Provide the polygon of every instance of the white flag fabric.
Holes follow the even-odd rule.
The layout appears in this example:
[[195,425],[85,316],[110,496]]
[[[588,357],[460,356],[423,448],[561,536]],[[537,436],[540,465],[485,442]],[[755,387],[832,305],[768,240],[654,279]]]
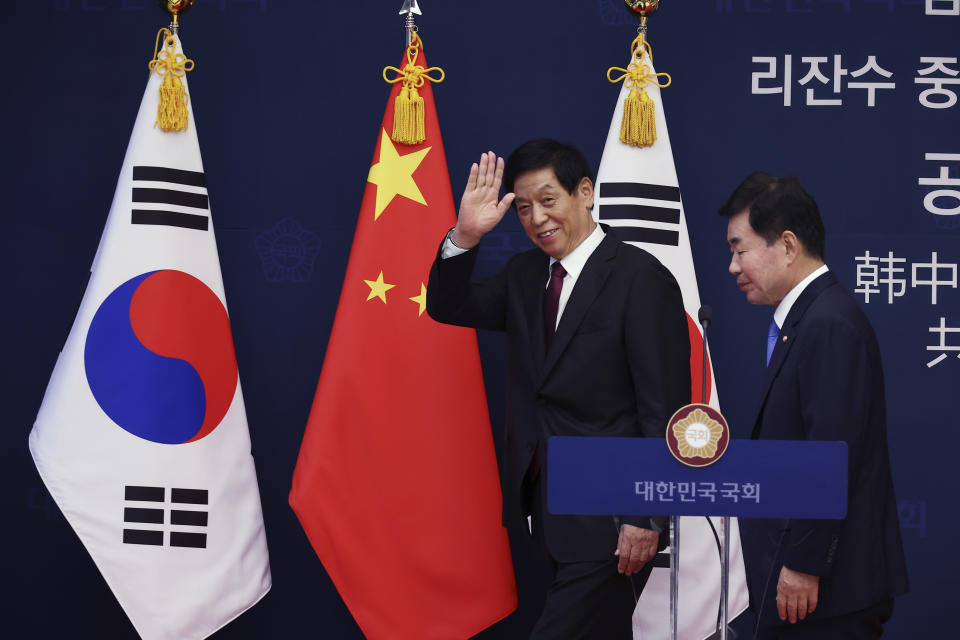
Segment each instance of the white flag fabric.
[[115,195],[79,311],[53,372],[28,443],[46,487],[85,546],[138,633],[145,639],[205,638],[252,606],[270,590],[271,578],[259,494],[194,119],[190,109],[188,130],[166,133],[155,127],[161,78],[155,72],[150,76],[125,157]]
[[[615,227],[621,236],[654,255],[673,273],[681,288],[690,332],[692,396],[696,402],[701,397],[702,335],[698,320],[700,300],[682,201],[659,88],[649,84],[645,90],[655,104],[657,139],[652,147],[640,148],[624,144],[619,138],[625,100],[631,89],[623,87],[612,119],[597,177],[597,205],[593,214],[598,220]],[[720,555],[714,534],[706,517],[681,517],[680,522],[679,600],[678,637],[687,640],[705,639],[716,631],[720,597]],[[654,568],[639,601],[633,619],[635,639],[669,638],[669,568]],[[731,520],[729,615],[730,620],[748,607],[748,596],[737,521]],[[716,389],[712,382],[712,367],[708,363],[708,405],[719,407]],[[720,518],[711,518],[717,533],[721,533]],[[656,73],[648,57],[651,74]]]

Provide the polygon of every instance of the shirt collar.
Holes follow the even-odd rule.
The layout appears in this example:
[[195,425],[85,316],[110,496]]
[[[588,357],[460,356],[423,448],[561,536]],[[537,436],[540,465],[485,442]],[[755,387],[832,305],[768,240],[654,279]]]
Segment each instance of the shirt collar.
[[[572,251],[560,261],[565,271],[575,280],[583,269],[588,259],[603,240],[606,235],[599,224],[596,224],[594,230]],[[548,266],[552,268],[552,266],[558,259],[551,257]]]
[[782,328],[791,308],[798,298],[808,285],[821,275],[829,271],[827,265],[823,264],[807,276],[790,290],[777,307],[774,313],[774,318],[779,328]]

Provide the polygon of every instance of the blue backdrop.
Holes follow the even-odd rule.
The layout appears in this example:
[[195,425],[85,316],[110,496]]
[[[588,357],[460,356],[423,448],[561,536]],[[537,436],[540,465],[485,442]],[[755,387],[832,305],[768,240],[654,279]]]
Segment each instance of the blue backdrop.
[[[859,300],[878,332],[885,362],[892,461],[912,586],[887,627],[892,638],[945,637],[951,627],[958,561],[952,545],[959,525],[954,494],[960,343],[960,243],[960,0],[665,0],[649,31],[658,69],[674,75],[663,95],[703,300],[716,310],[711,340],[722,407],[738,437],[748,437],[761,379],[769,309],[749,307],[729,275],[724,223],[716,207],[746,174],[756,169],[799,176],[818,201],[828,229],[827,262]],[[271,594],[215,637],[361,637],[286,502],[290,480],[331,327],[359,206],[389,88],[380,70],[401,60],[403,37],[398,0],[319,2],[303,0],[198,0],[180,32],[187,54],[197,62],[189,77],[263,502],[274,584]],[[153,0],[39,0],[7,4],[2,15],[3,218],[0,251],[9,277],[0,335],[4,336],[2,468],[5,595],[0,627],[37,637],[135,638],[134,630],[47,492],[28,454],[27,438],[57,356],[79,305],[147,76],[156,30],[166,22]],[[471,162],[489,148],[506,154],[525,138],[551,136],[574,142],[597,166],[619,89],[605,81],[606,67],[626,64],[636,25],[617,0],[570,0],[476,3],[424,1],[420,28],[430,62],[447,70],[447,80],[434,88],[455,193],[460,193]],[[499,434],[503,412],[503,342],[498,335],[479,335],[494,428]],[[482,637],[523,638],[536,612],[540,588],[520,561],[521,609]],[[491,270],[528,241],[511,217],[485,246],[481,268]]]

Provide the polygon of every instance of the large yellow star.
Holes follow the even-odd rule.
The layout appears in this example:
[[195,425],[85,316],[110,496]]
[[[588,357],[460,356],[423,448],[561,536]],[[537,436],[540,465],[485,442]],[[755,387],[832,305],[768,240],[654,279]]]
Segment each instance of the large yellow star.
[[363,280],[370,288],[370,292],[366,300],[369,301],[374,298],[378,298],[382,300],[385,305],[387,303],[386,296],[386,292],[390,289],[394,288],[397,285],[385,283],[383,279],[383,272],[381,270],[376,281],[367,280]]
[[397,195],[403,196],[420,204],[427,204],[418,186],[412,176],[432,147],[428,147],[403,156],[399,155],[386,131],[382,130],[380,148],[379,161],[371,167],[367,180],[377,186],[375,208],[375,220],[379,218],[381,214]]
[[418,304],[419,308],[418,317],[422,315],[425,310],[426,304],[426,289],[425,284],[421,283],[420,295],[416,296],[408,299]]

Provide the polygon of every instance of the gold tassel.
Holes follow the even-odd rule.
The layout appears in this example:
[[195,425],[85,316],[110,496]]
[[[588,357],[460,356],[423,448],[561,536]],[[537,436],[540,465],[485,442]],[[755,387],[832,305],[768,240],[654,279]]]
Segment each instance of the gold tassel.
[[404,86],[396,98],[393,128],[390,138],[396,142],[410,145],[419,144],[425,140],[424,100],[419,94],[416,88]]
[[620,141],[633,146],[644,147],[652,146],[656,139],[655,105],[653,101],[642,88],[638,91],[634,86],[625,101],[620,133]]
[[[653,145],[657,138],[655,112],[655,104],[644,89],[649,83],[665,89],[673,80],[668,73],[651,73],[650,65],[642,63],[645,55],[652,61],[652,49],[641,33],[631,45],[632,59],[627,68],[612,67],[608,69],[607,78],[612,84],[623,81],[632,89],[625,100],[620,132],[620,142],[639,147],[648,147]],[[614,79],[611,75],[614,71],[622,73]],[[667,81],[661,82],[657,76],[664,76]]]
[[[423,44],[418,34],[414,33],[413,39],[407,49],[407,63],[403,70],[390,66],[383,68],[383,79],[388,83],[404,82],[395,101],[393,127],[390,138],[395,142],[410,145],[418,144],[425,141],[425,120],[424,101],[417,89],[423,86],[426,80],[437,83],[442,82],[445,77],[444,71],[438,67],[425,68],[414,63]],[[428,75],[435,71],[440,73],[436,79]],[[392,78],[388,77],[388,70],[398,74]]]
[[[189,97],[181,80],[185,73],[193,69],[195,63],[183,54],[174,53],[176,41],[169,29],[163,28],[158,32],[154,57],[148,65],[150,72],[155,72],[163,78],[159,89],[158,112],[155,126],[166,132],[187,130],[189,116],[188,103]],[[164,48],[160,50],[161,36],[164,40]]]
[[162,81],[159,91],[159,102],[157,119],[155,125],[165,132],[186,130],[188,124],[189,112],[187,108],[188,97],[181,81],[176,76],[168,75]]

